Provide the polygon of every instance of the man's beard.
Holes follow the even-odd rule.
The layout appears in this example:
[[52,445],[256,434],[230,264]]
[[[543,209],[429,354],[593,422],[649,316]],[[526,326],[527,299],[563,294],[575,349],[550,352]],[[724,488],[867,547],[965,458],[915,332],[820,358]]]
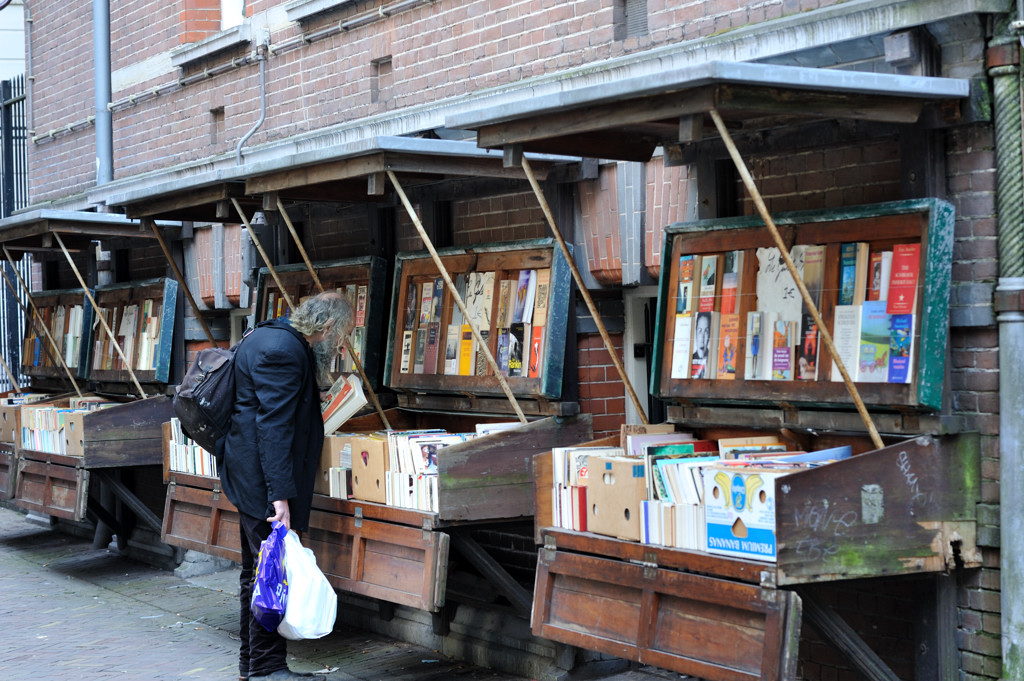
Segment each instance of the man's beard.
[[317,383],[320,388],[329,388],[333,382],[330,372],[331,366],[341,347],[341,340],[334,334],[332,334],[312,346],[316,363],[316,371]]

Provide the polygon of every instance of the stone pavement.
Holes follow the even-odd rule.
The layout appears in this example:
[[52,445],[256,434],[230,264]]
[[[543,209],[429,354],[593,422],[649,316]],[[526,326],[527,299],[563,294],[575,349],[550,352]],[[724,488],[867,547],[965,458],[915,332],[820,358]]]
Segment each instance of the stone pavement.
[[[51,528],[6,508],[0,508],[0,622],[5,623],[0,641],[0,679],[7,681],[106,681],[112,679],[158,681],[232,681],[237,678],[237,568],[188,579],[128,560],[107,549],[93,549],[88,541]],[[294,670],[324,672],[331,681],[400,681],[527,680],[447,659],[430,650],[359,630],[339,629],[324,639],[289,643],[289,662]],[[661,670],[645,668],[603,676],[604,681],[658,681],[687,678]]]

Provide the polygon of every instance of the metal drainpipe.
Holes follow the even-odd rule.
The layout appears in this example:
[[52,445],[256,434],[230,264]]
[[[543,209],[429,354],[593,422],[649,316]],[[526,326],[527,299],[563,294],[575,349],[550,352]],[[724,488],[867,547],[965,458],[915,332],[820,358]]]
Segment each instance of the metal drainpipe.
[[111,100],[110,14],[109,7],[109,0],[93,0],[93,38],[95,117],[96,161],[97,169],[96,184],[101,185],[113,181],[112,115],[108,106]]
[[[1020,493],[1024,482],[1024,369],[1020,359],[1024,354],[1024,313],[1020,304],[1024,290],[1024,162],[1022,158],[1021,83],[1020,66],[1005,58],[1003,64],[989,70],[993,87],[997,176],[997,206],[999,277],[994,303],[999,333],[999,369],[1000,543],[1001,616],[1003,680],[1024,679],[1024,516]],[[1019,20],[1010,24],[1003,22],[990,46],[999,49],[1017,41],[1022,24]]]
[[242,152],[242,148],[248,139],[261,127],[265,120],[266,116],[266,61],[267,63],[266,45],[260,44],[257,48],[257,59],[259,62],[260,92],[260,114],[259,118],[253,127],[240,139],[236,148],[236,164],[241,165],[243,161]]

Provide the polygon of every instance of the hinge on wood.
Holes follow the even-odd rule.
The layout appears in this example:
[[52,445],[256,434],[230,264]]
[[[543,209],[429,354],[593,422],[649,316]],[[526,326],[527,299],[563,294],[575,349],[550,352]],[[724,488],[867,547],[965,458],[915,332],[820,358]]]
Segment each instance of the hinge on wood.
[[175,479],[171,478],[168,483],[168,495],[173,497],[176,487],[176,483]]
[[424,518],[422,524],[422,537],[424,542],[430,542],[432,535],[433,526],[432,523],[432,519],[428,518]]
[[356,528],[362,528],[363,511],[362,507],[357,506],[354,510],[354,524]]
[[657,555],[653,552],[644,552],[642,564],[643,566],[643,575],[644,579],[654,579],[657,575],[658,568]]
[[543,550],[544,554],[544,560],[550,562],[554,560],[557,549],[556,537],[549,535],[545,535],[544,540],[544,546]]
[[[761,572],[761,580],[760,584],[762,588],[775,590],[777,588],[776,573],[773,571],[766,570]],[[774,595],[772,599],[774,601]]]

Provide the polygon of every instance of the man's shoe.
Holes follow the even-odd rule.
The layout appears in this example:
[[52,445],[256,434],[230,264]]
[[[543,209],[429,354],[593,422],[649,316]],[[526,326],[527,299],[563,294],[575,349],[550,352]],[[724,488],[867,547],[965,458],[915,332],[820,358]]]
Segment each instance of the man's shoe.
[[326,676],[319,674],[295,672],[288,669],[282,669],[267,675],[261,676],[250,676],[248,681],[326,681]]

